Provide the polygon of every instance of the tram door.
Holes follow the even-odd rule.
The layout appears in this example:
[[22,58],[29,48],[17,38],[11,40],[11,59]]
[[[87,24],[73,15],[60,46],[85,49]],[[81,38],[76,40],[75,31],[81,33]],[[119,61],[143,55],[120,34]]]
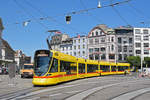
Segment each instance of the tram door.
[[85,64],[81,63],[78,63],[78,69],[79,77],[82,78],[85,76]]

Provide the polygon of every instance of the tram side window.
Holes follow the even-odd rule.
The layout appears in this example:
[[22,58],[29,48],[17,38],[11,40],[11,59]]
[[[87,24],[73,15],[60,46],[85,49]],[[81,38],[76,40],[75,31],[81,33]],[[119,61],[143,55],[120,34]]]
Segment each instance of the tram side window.
[[124,66],[124,70],[128,70],[130,68],[128,66]]
[[124,71],[124,66],[118,66],[118,71]]
[[87,72],[96,72],[97,69],[98,71],[98,65],[94,65],[88,64],[87,67]]
[[110,70],[110,66],[106,65],[100,65],[100,70],[102,70],[104,72],[109,72]]
[[117,67],[115,66],[111,66],[111,70],[114,71],[116,71]]
[[80,64],[78,64],[79,69],[79,73],[85,73],[85,64],[78,63]]
[[67,74],[71,74],[70,63],[71,62],[61,61],[60,62],[60,72],[66,72]]
[[51,72],[58,72],[58,60],[57,59],[53,59],[52,65],[50,71]]

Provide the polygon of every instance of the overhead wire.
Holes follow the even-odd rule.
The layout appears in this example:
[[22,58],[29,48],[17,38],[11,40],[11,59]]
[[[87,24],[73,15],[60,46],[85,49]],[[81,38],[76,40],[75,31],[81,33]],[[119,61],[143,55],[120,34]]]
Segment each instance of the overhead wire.
[[[71,15],[80,14],[94,10],[99,9],[101,9],[96,7],[94,8],[89,8],[77,11],[70,12],[59,15],[55,16],[56,17],[60,16]],[[131,0],[124,0],[126,1],[112,3],[112,4],[102,6],[101,8],[110,7],[114,6],[113,7],[115,6],[129,2]],[[46,20],[50,18],[51,20],[51,18],[52,17],[49,16],[45,17],[39,18],[39,20]],[[32,7],[33,7],[33,6],[32,5]]]
[[[39,24],[46,29],[48,29],[48,27],[43,24],[44,23],[38,22],[40,21],[31,14],[29,14],[31,13],[27,11],[21,4],[16,1],[18,0],[13,0],[16,5],[20,8],[24,10],[24,11],[29,17],[34,18],[32,20],[30,19],[26,21],[23,22],[32,22],[30,21],[34,20]],[[18,23],[17,22],[17,24],[18,24]]]
[[[128,1],[128,5],[133,9],[142,17],[147,19],[148,21],[150,18],[150,17],[144,14],[144,12],[139,9],[135,7],[130,3]],[[141,21],[143,22],[139,22],[141,23],[145,23],[145,21]],[[149,22],[150,24],[150,21]]]
[[[41,19],[44,20],[44,18],[46,18],[46,19],[54,22],[57,23],[57,24],[62,26],[68,29],[70,29],[74,31],[81,31],[75,28],[70,26],[65,26],[67,25],[56,20],[52,17],[50,16],[46,16],[47,17],[42,17]],[[27,5],[31,7],[38,12],[41,16],[44,16],[47,15],[39,9],[37,8],[39,7],[34,7],[36,6],[32,4],[26,0],[23,1],[27,4]]]
[[[90,13],[87,11],[87,13],[89,16],[95,20],[98,20],[96,21],[100,22],[104,24],[104,22],[100,19],[94,16]],[[82,5],[84,9],[87,9],[82,0],[80,0],[80,4]]]
[[[110,4],[113,5],[111,6],[114,11],[120,18],[124,23],[126,23],[127,26],[130,25],[128,22],[120,13],[114,6],[114,5],[111,4],[113,4],[112,0],[110,0]],[[131,0],[127,0],[129,1]]]

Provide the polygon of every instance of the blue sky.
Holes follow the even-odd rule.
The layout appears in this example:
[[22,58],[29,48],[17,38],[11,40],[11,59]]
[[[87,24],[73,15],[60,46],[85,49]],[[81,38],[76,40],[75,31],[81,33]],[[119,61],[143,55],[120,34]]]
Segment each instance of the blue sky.
[[[65,16],[68,15],[67,13],[75,11],[76,12],[84,9],[93,8],[97,7],[98,1],[99,0],[0,0],[0,17],[2,18],[3,22],[5,28],[3,32],[3,38],[8,41],[11,46],[14,50],[18,50],[19,49],[23,51],[27,56],[31,56],[33,57],[35,50],[40,49],[47,49],[46,39],[49,35],[50,34],[45,31],[57,29],[70,35],[70,37],[75,36],[78,34],[84,35],[88,33],[93,27],[99,24],[105,24],[113,28],[120,26],[125,26],[128,24],[135,27],[149,27],[150,20],[150,14],[149,12],[150,8],[149,3],[150,5],[150,0],[132,0],[128,3],[126,3],[115,6],[115,10],[111,7],[101,8],[82,13],[75,14],[71,15],[72,19],[70,24],[66,24],[65,20]],[[110,2],[112,1],[113,3],[122,1],[126,1],[126,0],[100,0],[102,6],[106,5],[110,5]],[[30,20],[29,24],[25,27],[23,27],[23,22]],[[48,17],[48,19],[40,20],[38,19],[41,18],[45,18]],[[144,20],[145,24],[141,24],[140,22],[143,22]],[[116,14],[116,9],[118,13],[119,11],[119,16],[117,12]]]

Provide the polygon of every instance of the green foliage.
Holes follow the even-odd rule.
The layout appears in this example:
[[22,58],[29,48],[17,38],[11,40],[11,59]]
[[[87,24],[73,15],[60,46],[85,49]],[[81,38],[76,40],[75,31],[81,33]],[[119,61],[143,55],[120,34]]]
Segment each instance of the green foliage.
[[145,65],[146,63],[149,67],[150,65],[150,57],[144,57]]
[[132,64],[130,65],[132,66],[139,67],[141,63],[141,58],[138,56],[128,56],[127,59],[128,63]]

